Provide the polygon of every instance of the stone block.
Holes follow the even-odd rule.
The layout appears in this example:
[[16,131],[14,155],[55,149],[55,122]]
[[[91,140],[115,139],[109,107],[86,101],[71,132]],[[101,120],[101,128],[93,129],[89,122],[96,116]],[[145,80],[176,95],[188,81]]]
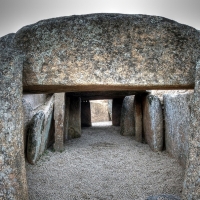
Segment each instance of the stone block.
[[28,199],[28,195],[25,164],[24,153],[23,123],[22,91],[22,74],[24,59],[24,55],[20,52],[15,49],[13,45],[13,40],[14,34],[10,34],[0,38],[0,105],[0,155],[1,159],[0,174],[0,191],[1,199],[26,200]]
[[182,200],[178,197],[173,195],[167,194],[163,194],[161,195],[151,196],[145,199],[148,200]]
[[193,95],[193,93],[186,93],[184,94],[166,94],[163,96],[164,106],[165,129],[165,143],[166,149],[168,153],[179,161],[184,167],[186,166],[186,162],[188,155],[189,138],[190,126],[190,117],[191,99]]
[[92,123],[94,122],[98,122],[109,121],[110,117],[109,119],[108,101],[109,100],[92,100],[91,102],[90,100],[91,110],[91,115]]
[[85,101],[81,101],[81,127],[88,127],[92,126],[91,117],[91,108],[90,104],[91,105],[89,100],[83,100]]
[[64,150],[65,132],[65,124],[66,126],[65,119],[65,93],[55,93],[55,98],[54,111],[55,129],[55,138],[54,149],[57,151],[62,151]]
[[199,200],[200,198],[200,122],[200,108],[199,110],[200,101],[200,59],[198,63],[197,61],[195,80],[195,86],[194,93],[191,110],[191,119],[189,137],[189,152],[187,161],[186,166],[186,170],[184,183],[183,188],[183,199],[186,200]]
[[163,116],[161,104],[159,98],[153,95],[148,95],[144,97],[143,106],[143,125],[145,141],[149,144],[150,148],[154,151],[159,151],[163,150],[163,142],[164,138],[163,127]]
[[84,15],[63,17],[44,20],[38,22],[22,28],[16,34],[15,41],[18,47],[22,49],[26,54],[26,58],[24,62],[24,71],[23,82],[25,91],[32,91],[39,92],[44,91],[48,93],[80,90],[85,91],[106,90],[108,91],[125,88],[140,89],[145,90],[155,88],[161,89],[194,88],[194,77],[195,63],[200,53],[200,36],[198,31],[193,28],[159,16],[137,15],[111,14],[92,14],[90,15]]
[[120,126],[121,112],[123,100],[123,98],[114,98],[112,102],[112,125],[115,126]]
[[40,153],[41,144],[42,138],[42,132],[44,128],[45,115],[44,112],[40,111],[34,115],[29,125],[27,139],[27,159],[29,163],[34,164],[35,164],[38,159],[39,159]]
[[121,114],[120,130],[120,134],[126,136],[131,136],[135,135],[134,118],[134,96],[126,96],[123,101],[122,105]]
[[70,102],[69,115],[68,132],[68,139],[72,139],[77,138],[81,136],[81,99],[78,97],[70,97]]

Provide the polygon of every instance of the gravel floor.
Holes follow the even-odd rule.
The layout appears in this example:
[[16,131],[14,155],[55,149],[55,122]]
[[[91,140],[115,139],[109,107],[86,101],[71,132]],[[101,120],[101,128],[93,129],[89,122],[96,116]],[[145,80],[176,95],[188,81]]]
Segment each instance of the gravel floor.
[[82,137],[67,142],[64,152],[60,153],[47,150],[44,156],[38,162],[35,166],[27,164],[27,175],[29,191],[29,196],[30,200],[106,200],[144,200],[147,196],[166,193],[180,196],[183,179],[183,169],[176,161],[168,156],[166,152],[158,153],[152,152],[147,144],[141,144],[135,141],[133,137],[121,136],[119,133],[119,127],[107,126],[104,124],[95,123],[96,126],[82,129]]

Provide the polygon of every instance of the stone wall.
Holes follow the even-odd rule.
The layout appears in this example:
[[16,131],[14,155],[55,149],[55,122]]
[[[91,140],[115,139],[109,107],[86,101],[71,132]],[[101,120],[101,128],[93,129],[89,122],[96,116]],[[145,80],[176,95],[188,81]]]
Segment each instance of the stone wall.
[[22,53],[16,50],[13,46],[13,40],[14,34],[10,34],[0,38],[0,93],[0,160],[0,198],[3,199],[28,200],[28,196],[25,165],[24,153],[24,149],[23,126],[23,118],[22,95],[22,74],[23,64],[24,58]]
[[108,105],[108,100],[92,100],[94,101],[90,101],[91,109],[91,115],[92,123],[97,122],[110,121],[110,117]]
[[184,94],[168,94],[164,95],[164,102],[165,124],[165,144],[167,152],[172,156],[176,158],[184,167],[186,166],[186,162],[188,155],[189,138],[190,126],[190,120],[191,100],[193,96],[193,93],[186,93]]

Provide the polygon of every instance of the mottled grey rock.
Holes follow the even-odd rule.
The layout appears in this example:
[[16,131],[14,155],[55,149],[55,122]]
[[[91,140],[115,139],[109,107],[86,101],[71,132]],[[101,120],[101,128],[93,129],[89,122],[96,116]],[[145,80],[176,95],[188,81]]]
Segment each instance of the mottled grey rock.
[[159,16],[137,15],[111,14],[91,14],[77,16],[63,17],[45,20],[24,27],[17,32],[15,38],[15,42],[19,48],[26,52],[26,59],[24,62],[24,70],[23,83],[25,91],[44,92],[80,91],[111,90],[119,89],[123,86],[127,88],[137,89],[161,89],[194,88],[194,80],[195,64],[200,54],[200,34],[196,29]]
[[97,122],[109,121],[109,117],[108,102],[107,100],[95,100],[93,101],[94,100],[90,101],[91,109],[91,115],[92,123]]
[[190,119],[191,99],[193,95],[193,93],[186,93],[184,94],[167,94],[163,96],[164,104],[165,129],[165,144],[167,152],[169,152],[171,156],[172,156],[178,160],[184,167],[186,166],[186,162],[188,155],[189,138],[190,126]]
[[147,200],[182,200],[178,197],[173,195],[166,194],[162,194],[162,195],[151,196],[146,199]]
[[90,101],[88,100],[84,100],[86,101],[81,101],[81,127],[90,127],[92,125],[91,118],[91,110]]
[[68,131],[68,139],[72,139],[77,138],[81,136],[81,99],[78,97],[71,97],[70,100],[69,116]]
[[122,105],[123,101],[123,98],[114,98],[112,102],[112,125],[115,126],[120,126],[121,114]]
[[66,128],[65,129],[66,124],[65,119],[66,121],[65,114],[65,93],[55,93],[55,98],[54,111],[55,129],[55,138],[54,149],[57,151],[63,151],[64,149],[65,134]]
[[196,68],[195,87],[194,94],[191,111],[191,118],[189,138],[189,153],[186,168],[185,178],[183,188],[183,195],[185,200],[199,200],[200,198],[200,122],[200,109],[199,111],[200,99],[200,60],[197,64]]
[[133,108],[134,100],[134,96],[126,96],[123,101],[121,112],[120,130],[120,134],[126,136],[131,136],[135,135],[134,128],[134,106]]
[[38,160],[40,155],[40,151],[42,135],[42,131],[44,127],[44,123],[45,117],[44,113],[41,111],[37,113],[33,116],[33,117],[29,125],[27,139],[27,159],[30,164],[35,164],[37,160]]
[[154,151],[161,151],[163,148],[163,141],[164,137],[163,130],[163,116],[161,104],[159,98],[153,95],[148,95],[144,98],[143,109],[143,124],[145,141],[149,144],[150,148]]
[[23,67],[24,55],[19,51],[14,48],[12,42],[14,34],[10,34],[0,38],[0,105],[0,195],[2,199],[6,199],[27,200],[28,198],[26,175],[25,162],[24,155],[23,132],[23,124],[22,91],[22,71]]

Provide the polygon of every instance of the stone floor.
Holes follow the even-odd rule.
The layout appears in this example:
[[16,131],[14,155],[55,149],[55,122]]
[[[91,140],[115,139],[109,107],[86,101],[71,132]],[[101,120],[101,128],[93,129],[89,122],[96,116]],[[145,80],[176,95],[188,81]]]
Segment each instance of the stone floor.
[[29,190],[29,196],[30,200],[102,200],[142,200],[151,195],[161,194],[166,193],[180,196],[182,188],[183,176],[184,172],[181,166],[173,159],[168,156],[166,152],[158,153],[152,152],[148,145],[136,142],[133,137],[123,136],[119,135],[120,127],[106,126],[106,123],[95,123],[92,128],[82,128],[82,137],[66,142],[65,150],[61,153],[48,150],[35,166],[27,164],[27,175]]

